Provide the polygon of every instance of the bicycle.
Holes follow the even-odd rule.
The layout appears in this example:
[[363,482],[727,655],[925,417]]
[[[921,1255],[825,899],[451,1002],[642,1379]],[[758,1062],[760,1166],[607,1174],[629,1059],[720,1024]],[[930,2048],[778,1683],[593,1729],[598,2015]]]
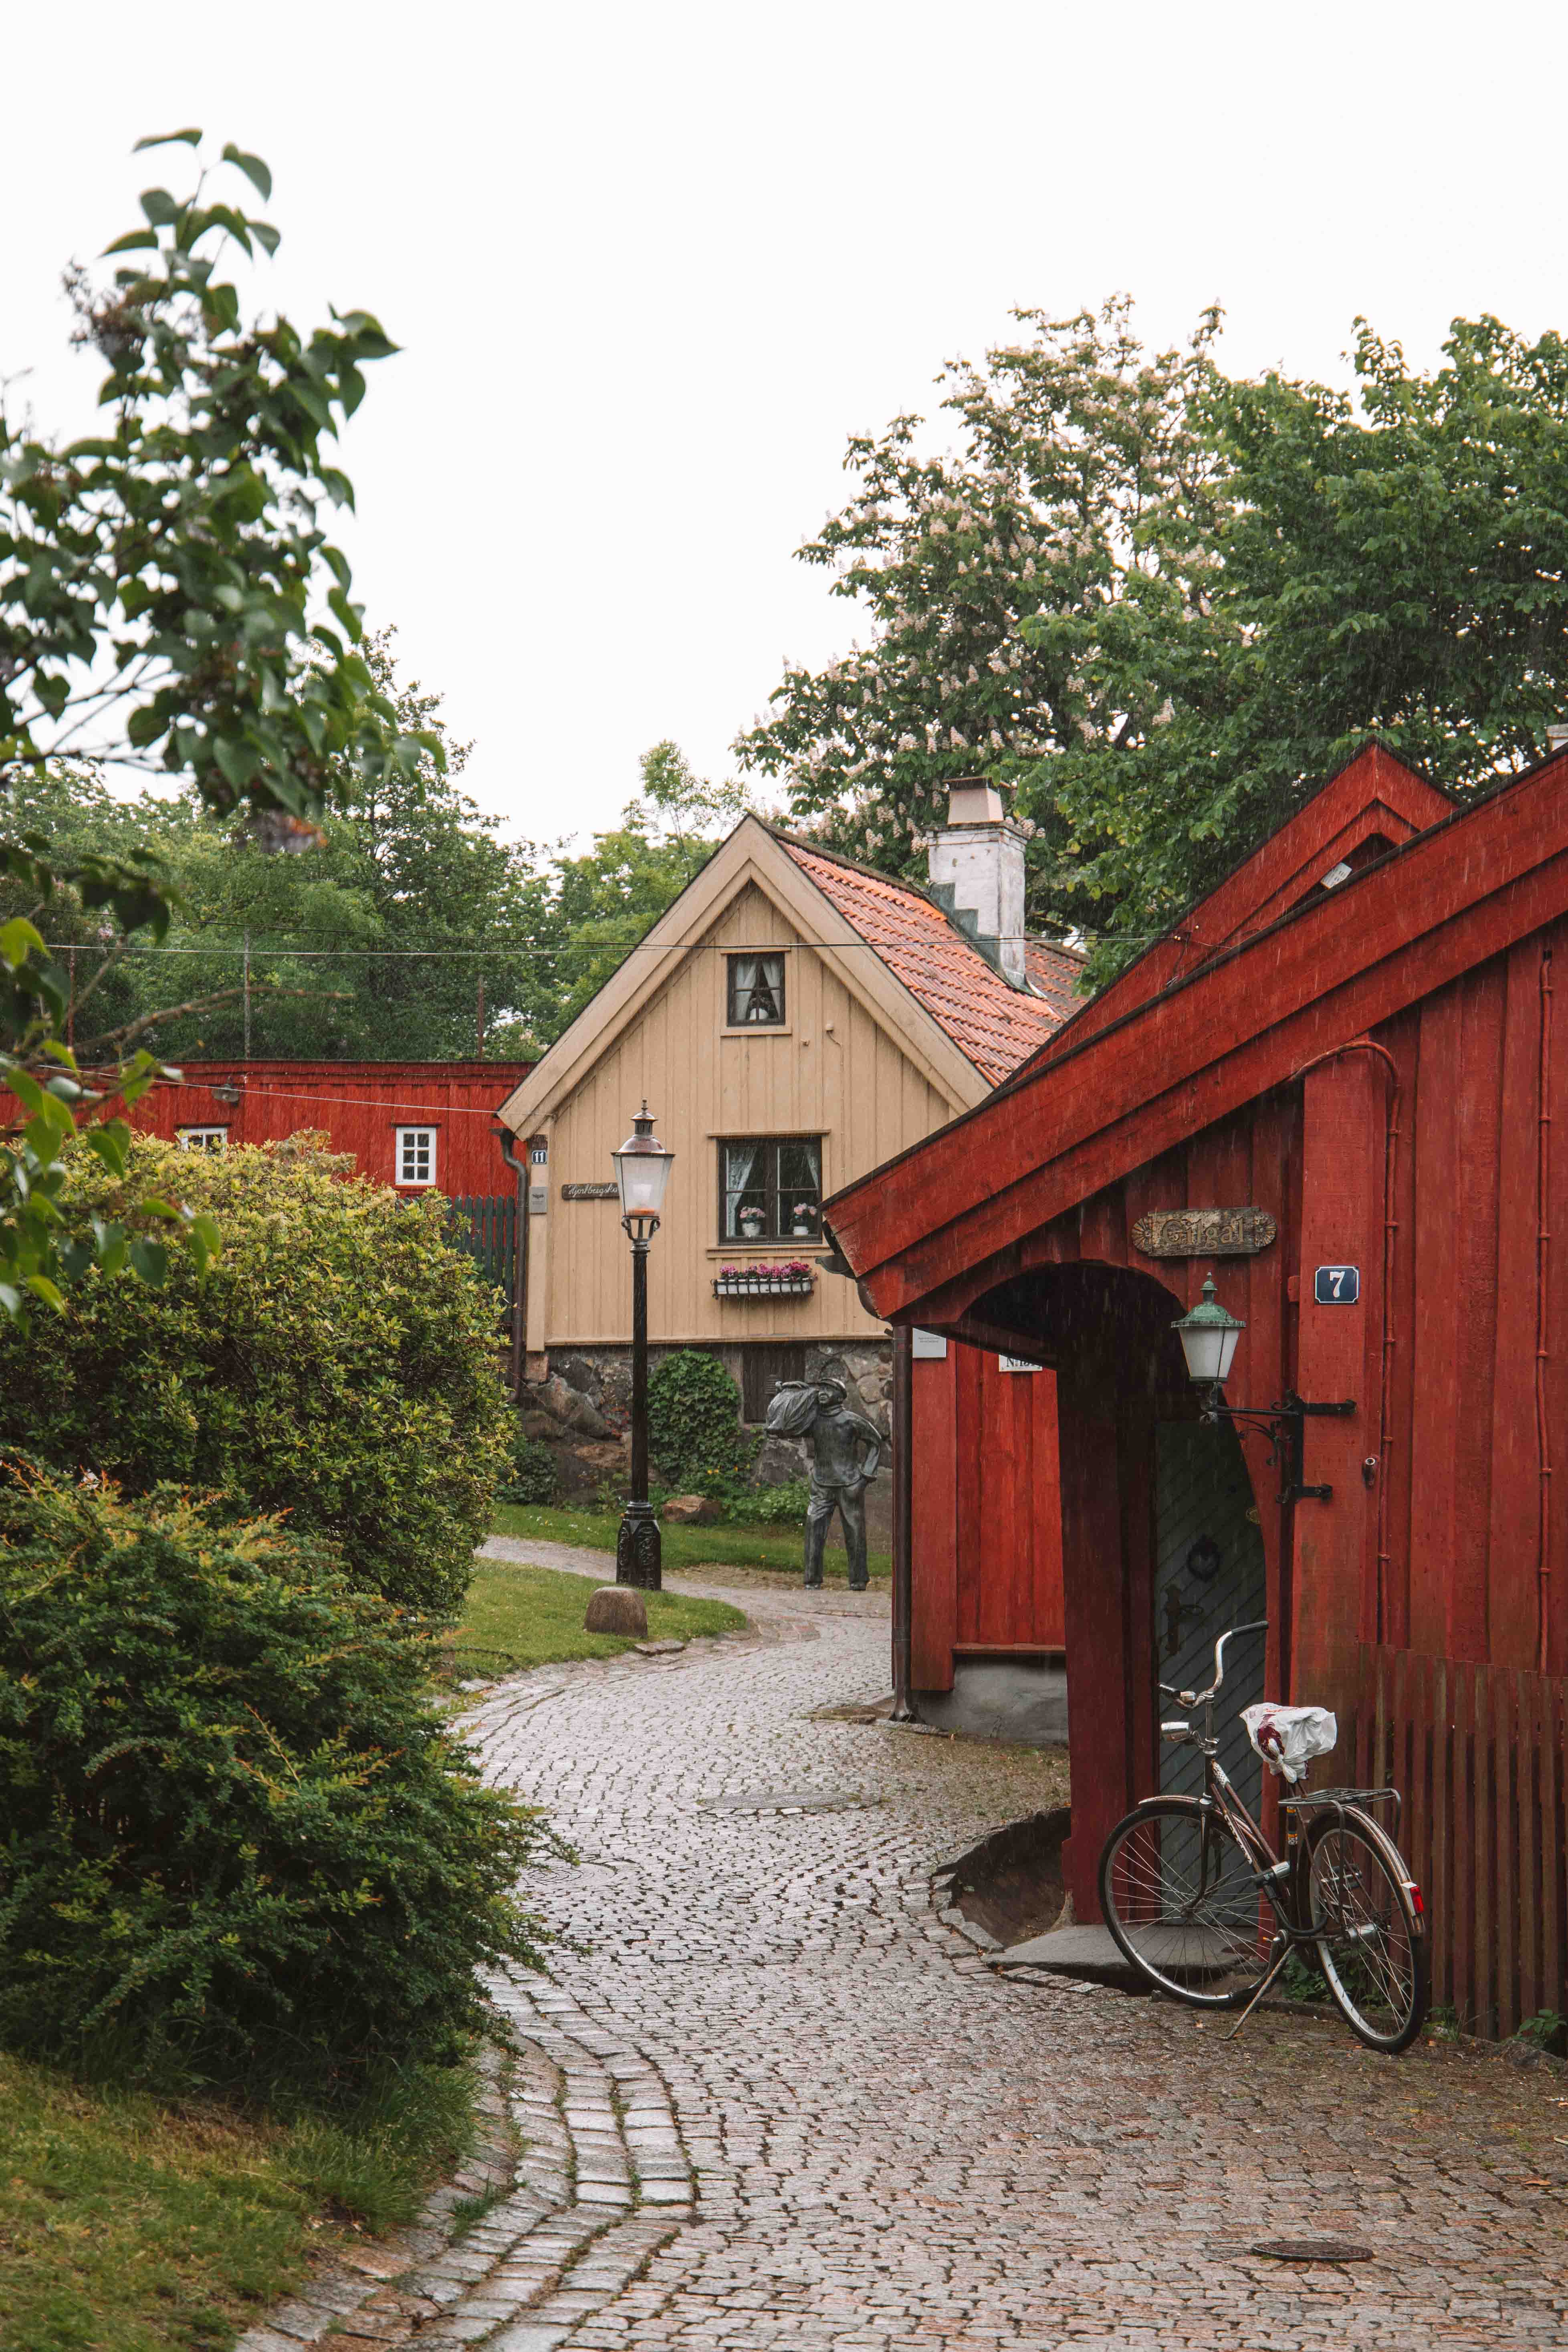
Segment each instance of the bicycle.
[[1230,1629],[1215,1642],[1213,1683],[1204,1693],[1157,1688],[1185,1709],[1204,1708],[1201,1731],[1188,1720],[1161,1723],[1163,1738],[1195,1745],[1205,1758],[1204,1796],[1160,1795],[1145,1799],[1113,1829],[1101,1853],[1099,1876],[1102,1915],[1122,1956],[1151,1986],[1196,2009],[1240,2011],[1231,2039],[1295,1954],[1313,1953],[1331,1996],[1359,2040],[1390,2055],[1405,2050],[1421,2030],[1429,2000],[1429,1968],[1420,1891],[1393,1838],[1368,1808],[1393,1804],[1397,1832],[1402,1802],[1395,1788],[1307,1790],[1303,1781],[1279,1801],[1287,1820],[1287,1853],[1276,1853],[1218,1760],[1214,1701],[1223,1683],[1225,1644],[1236,1637],[1268,1631],[1265,1621]]

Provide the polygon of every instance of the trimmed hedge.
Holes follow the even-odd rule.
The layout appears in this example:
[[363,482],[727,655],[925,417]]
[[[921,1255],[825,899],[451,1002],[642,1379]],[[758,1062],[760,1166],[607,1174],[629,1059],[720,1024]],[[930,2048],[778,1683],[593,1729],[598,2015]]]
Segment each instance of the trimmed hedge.
[[116,2073],[205,2072],[227,2081],[303,2068],[344,2075],[382,2063],[449,2059],[485,2014],[475,1966],[536,1957],[537,1934],[513,1892],[532,1851],[553,1843],[539,1821],[485,1787],[430,1699],[440,1630],[349,1585],[319,1554],[268,1518],[236,1525],[175,1491],[126,1499],[110,1485],[70,1486],[33,1465],[0,1468],[0,2035],[16,2051],[85,2063],[108,2043]]
[[[295,1530],[332,1543],[353,1581],[416,1608],[457,1612],[515,1430],[497,1363],[497,1303],[468,1257],[444,1239],[445,1201],[404,1202],[388,1188],[354,1178],[319,1137],[205,1156],[137,1139],[125,1190],[136,1198],[157,1193],[213,1211],[224,1254],[203,1277],[184,1251],[172,1251],[163,1288],[91,1272],[73,1289],[64,1316],[35,1316],[26,1338],[0,1327],[0,1450],[29,1450],[73,1475],[86,1469],[143,1493],[163,1482],[226,1495],[245,1513],[287,1511]],[[117,1191],[91,1161],[69,1179],[69,1209],[112,1214]]]

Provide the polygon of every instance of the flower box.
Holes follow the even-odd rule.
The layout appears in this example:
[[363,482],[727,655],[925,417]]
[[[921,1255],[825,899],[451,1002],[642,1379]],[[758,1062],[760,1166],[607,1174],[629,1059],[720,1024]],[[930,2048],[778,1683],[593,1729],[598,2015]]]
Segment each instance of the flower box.
[[713,1295],[718,1298],[802,1297],[810,1296],[815,1288],[815,1272],[810,1265],[803,1261],[791,1261],[784,1264],[722,1267],[713,1281]]

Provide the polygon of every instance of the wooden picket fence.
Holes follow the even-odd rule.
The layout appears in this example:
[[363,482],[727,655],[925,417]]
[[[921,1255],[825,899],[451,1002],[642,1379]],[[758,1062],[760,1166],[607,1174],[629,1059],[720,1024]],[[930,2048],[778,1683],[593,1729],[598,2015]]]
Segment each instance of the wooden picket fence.
[[1564,1852],[1568,1821],[1568,1679],[1362,1644],[1356,1687],[1342,1698],[1333,1777],[1369,1786],[1390,1782],[1403,1791],[1404,1813],[1398,1841],[1422,1889],[1432,1957],[1433,2006],[1455,2011],[1461,2029],[1487,2038],[1505,2038],[1544,2010],[1568,2016],[1568,1874]]
[[484,1280],[500,1289],[510,1309],[514,1287],[517,1203],[514,1194],[497,1196],[453,1196],[448,1206],[448,1234],[453,1244],[473,1258]]

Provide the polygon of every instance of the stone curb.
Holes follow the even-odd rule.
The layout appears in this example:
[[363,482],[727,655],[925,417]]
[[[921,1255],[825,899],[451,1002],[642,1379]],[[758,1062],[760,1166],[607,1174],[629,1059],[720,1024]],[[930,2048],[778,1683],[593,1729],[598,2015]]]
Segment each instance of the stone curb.
[[[321,2264],[300,2291],[240,2337],[235,2352],[296,2352],[328,2336],[334,2352],[384,2352],[416,2340],[421,2352],[479,2346],[486,2352],[551,2352],[567,2333],[626,2291],[691,2215],[698,2191],[662,2076],[619,2032],[600,2027],[552,1980],[509,1971],[487,1981],[510,2044],[510,2060],[496,2053],[481,2105],[489,2126],[483,2155],[428,2199],[416,2227]],[[488,2193],[496,2200],[460,2238],[450,2219],[462,2200]]]

